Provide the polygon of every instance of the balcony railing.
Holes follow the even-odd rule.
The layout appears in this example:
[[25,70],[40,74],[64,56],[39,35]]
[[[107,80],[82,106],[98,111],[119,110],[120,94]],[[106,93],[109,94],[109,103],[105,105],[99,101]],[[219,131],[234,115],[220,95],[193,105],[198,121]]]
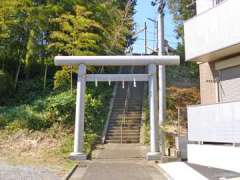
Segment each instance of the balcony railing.
[[217,5],[223,2],[224,1],[226,0],[213,0],[215,5]]
[[219,59],[231,55],[239,53],[240,45],[240,24],[239,26],[240,13],[239,9],[240,5],[240,0],[225,0],[222,2],[219,0],[214,3],[221,3],[213,7],[186,21],[184,24],[186,59],[195,61],[204,62]]
[[210,105],[188,106],[188,137],[189,141],[208,142],[224,143],[239,144],[240,142],[240,102],[233,102],[229,103],[217,104]]

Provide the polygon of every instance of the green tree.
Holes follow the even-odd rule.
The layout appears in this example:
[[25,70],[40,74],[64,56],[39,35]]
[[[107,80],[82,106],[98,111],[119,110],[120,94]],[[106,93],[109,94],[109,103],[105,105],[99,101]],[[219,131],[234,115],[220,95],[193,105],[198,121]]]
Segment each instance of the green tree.
[[[134,7],[137,1],[133,0],[101,0],[97,1],[77,0],[60,1],[52,0],[1,0],[0,5],[0,61],[1,69],[7,72],[15,79],[15,89],[19,80],[23,80],[39,76],[43,76],[43,89],[45,89],[48,76],[48,72],[52,76],[56,70],[53,66],[53,57],[58,54],[69,55],[97,55],[124,54],[125,49],[133,43],[132,35]],[[91,71],[96,71],[96,68],[91,68]]]
[[183,25],[184,21],[192,17],[196,14],[196,10],[195,3],[194,4],[192,0],[168,0],[167,3],[169,9],[171,14],[173,15],[173,17],[175,24],[175,30],[177,34],[177,38],[180,40],[177,47],[176,52],[176,54],[180,55],[182,63],[187,66],[189,75],[192,77],[190,78],[195,78],[197,79],[199,75],[198,70],[198,66],[194,63],[188,62],[190,63],[185,63],[185,52],[184,48],[185,44],[184,39],[184,30]]
[[184,42],[184,38],[183,25],[184,21],[194,16],[196,12],[195,7],[195,5],[192,0],[168,0],[168,6],[170,11],[173,16],[176,26],[176,31],[179,39],[180,37],[181,39],[181,41]]
[[74,12],[61,15],[59,18],[54,18],[49,21],[56,24],[57,29],[56,31],[52,31],[50,35],[51,41],[48,48],[54,48],[58,54],[67,55],[94,55],[98,53],[100,46],[98,46],[98,43],[101,39],[101,34],[103,30],[102,26],[93,19],[91,19],[92,12],[88,11],[82,6],[76,5],[74,8]]

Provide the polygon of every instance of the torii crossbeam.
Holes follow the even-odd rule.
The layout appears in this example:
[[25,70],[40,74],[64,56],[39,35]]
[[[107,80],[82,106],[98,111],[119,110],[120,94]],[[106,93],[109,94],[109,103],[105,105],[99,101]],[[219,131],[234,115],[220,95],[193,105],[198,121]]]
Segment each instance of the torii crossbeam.
[[[177,65],[181,62],[179,56],[55,56],[55,65],[59,66],[64,65],[79,65],[77,86],[76,109],[75,123],[74,146],[74,152],[70,155],[72,159],[81,160],[85,160],[86,156],[83,151],[84,139],[84,113],[85,103],[84,99],[86,84],[87,81],[148,81],[149,85],[149,94],[150,116],[150,152],[147,153],[147,160],[160,160],[159,133],[158,102],[157,79],[157,69],[156,65]],[[99,66],[148,66],[148,74],[86,74],[86,65]]]

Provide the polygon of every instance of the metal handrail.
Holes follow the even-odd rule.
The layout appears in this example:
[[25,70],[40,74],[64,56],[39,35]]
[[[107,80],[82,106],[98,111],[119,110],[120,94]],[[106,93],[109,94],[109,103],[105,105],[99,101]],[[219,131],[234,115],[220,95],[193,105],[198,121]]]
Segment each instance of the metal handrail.
[[[130,86],[128,83],[127,87],[128,86],[127,92],[125,97],[125,101],[123,113],[123,118],[121,122],[121,142],[122,144],[123,136],[123,125],[127,124],[126,123],[126,113],[128,109],[128,101],[130,94]],[[131,73],[135,72],[134,71],[134,67],[131,67]]]
[[125,97],[125,101],[123,113],[123,118],[121,122],[121,144],[122,142],[123,136],[122,138],[123,134],[123,125],[127,124],[126,123],[126,114],[128,107],[128,100],[130,92],[130,87],[128,83],[128,86],[127,93]]
[[[106,142],[105,141],[106,136],[108,129],[111,116],[114,104],[115,98],[116,98],[117,90],[119,86],[119,84],[117,83],[115,83],[113,91],[111,100],[110,102],[109,109],[106,122],[104,128],[102,136],[102,143]],[[122,71],[122,68],[121,66],[118,72],[119,75]]]

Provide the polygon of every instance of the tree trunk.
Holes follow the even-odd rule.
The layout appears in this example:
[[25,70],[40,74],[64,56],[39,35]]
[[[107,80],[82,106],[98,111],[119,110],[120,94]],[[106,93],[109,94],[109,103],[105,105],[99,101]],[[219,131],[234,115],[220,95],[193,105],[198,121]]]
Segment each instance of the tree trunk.
[[17,68],[16,77],[15,75],[14,89],[18,88],[17,87],[18,80],[21,67],[21,62],[20,60]]
[[43,88],[45,91],[46,87],[47,75],[48,66],[49,65],[45,64],[44,77],[44,81]]
[[71,96],[73,93],[73,66],[71,66]]

